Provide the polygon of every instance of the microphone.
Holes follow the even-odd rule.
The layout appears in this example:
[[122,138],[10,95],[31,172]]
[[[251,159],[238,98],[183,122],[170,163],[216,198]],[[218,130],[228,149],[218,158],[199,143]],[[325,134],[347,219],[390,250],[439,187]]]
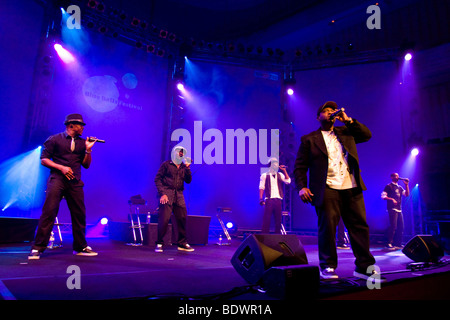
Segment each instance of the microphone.
[[91,142],[95,142],[93,141],[101,143],[105,143],[105,140],[95,138],[91,137],[90,137],[87,139]]
[[340,109],[336,111],[329,116],[329,120],[332,120],[337,116],[344,111],[345,111],[345,108],[340,108]]
[[400,177],[397,179],[404,181],[409,181],[409,179],[407,178]]

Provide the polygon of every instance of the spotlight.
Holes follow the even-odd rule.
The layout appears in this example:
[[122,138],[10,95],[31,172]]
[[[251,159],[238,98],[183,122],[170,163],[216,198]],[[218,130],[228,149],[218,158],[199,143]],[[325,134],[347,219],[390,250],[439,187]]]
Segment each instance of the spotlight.
[[177,85],[177,89],[181,91],[185,90],[184,89],[184,87],[183,83],[178,83]]
[[71,53],[65,49],[59,44],[55,44],[54,47],[58,55],[63,62],[67,64],[71,63],[75,61],[75,59]]
[[412,59],[412,54],[410,53],[406,53],[404,57],[405,61],[408,61]]
[[411,151],[411,155],[413,156],[417,156],[419,153],[419,152],[418,148],[413,148]]
[[100,220],[100,224],[103,225],[107,225],[108,223],[108,218],[104,217]]
[[228,221],[225,225],[230,235],[234,235],[236,234],[238,230],[237,226],[234,222],[230,221]]
[[287,94],[289,95],[293,95],[294,94],[294,90],[292,88],[288,88],[287,90]]

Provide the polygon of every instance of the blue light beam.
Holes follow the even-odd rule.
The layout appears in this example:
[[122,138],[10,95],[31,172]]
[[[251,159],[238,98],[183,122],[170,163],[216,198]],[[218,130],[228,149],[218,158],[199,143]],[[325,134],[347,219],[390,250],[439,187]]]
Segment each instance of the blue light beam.
[[44,170],[40,163],[41,146],[35,149],[7,160],[0,164],[0,206],[3,211],[11,207],[16,207],[22,210],[27,210],[38,207],[42,204],[44,196],[43,188],[45,183]]

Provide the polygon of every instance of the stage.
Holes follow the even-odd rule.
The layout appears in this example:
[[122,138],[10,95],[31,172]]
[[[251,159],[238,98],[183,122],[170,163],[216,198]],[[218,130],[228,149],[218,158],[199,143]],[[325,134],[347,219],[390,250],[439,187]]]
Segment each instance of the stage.
[[[236,271],[231,264],[230,260],[243,239],[233,239],[230,245],[217,245],[217,238],[210,238],[207,245],[194,245],[195,251],[190,253],[178,251],[176,246],[165,246],[163,253],[155,253],[153,245],[131,246],[122,241],[112,240],[106,237],[88,239],[90,246],[100,254],[95,257],[81,257],[72,255],[71,240],[66,237],[62,247],[46,250],[39,260],[27,260],[31,243],[14,243],[0,244],[0,299],[7,300],[136,300],[153,301],[157,300],[184,301],[252,301],[257,300],[276,301],[281,299],[269,295],[259,288],[250,286]],[[353,255],[351,250],[338,249],[339,265],[336,271],[340,280],[320,280],[318,296],[310,295],[313,300],[449,300],[450,271],[449,256],[444,256],[441,264],[433,265],[428,268],[412,270],[406,268],[412,261],[399,250],[386,252],[381,246],[373,246],[371,250],[383,275],[387,280],[380,288],[368,289],[365,281],[353,277]],[[312,236],[305,237],[299,236],[305,250],[310,265],[318,266],[317,246]],[[78,270],[79,279],[74,281],[74,269]]]

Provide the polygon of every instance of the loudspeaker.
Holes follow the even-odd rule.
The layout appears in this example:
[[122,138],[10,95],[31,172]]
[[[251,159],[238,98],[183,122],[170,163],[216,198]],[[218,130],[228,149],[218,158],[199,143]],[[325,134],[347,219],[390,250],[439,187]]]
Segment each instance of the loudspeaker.
[[311,300],[318,298],[320,277],[319,272],[319,268],[316,266],[302,265],[296,266],[284,266],[272,267],[264,273],[262,281],[262,286],[264,290],[266,290],[267,295],[280,299],[287,299],[298,298]]
[[408,241],[408,242],[402,250],[403,253],[409,258],[416,262],[438,262],[444,255],[444,251],[435,240],[432,235],[417,235]]
[[235,269],[248,283],[253,284],[260,283],[266,270],[275,266],[287,266],[309,264],[301,242],[296,235],[264,234],[258,234],[247,237],[238,248],[231,259],[231,263]]

